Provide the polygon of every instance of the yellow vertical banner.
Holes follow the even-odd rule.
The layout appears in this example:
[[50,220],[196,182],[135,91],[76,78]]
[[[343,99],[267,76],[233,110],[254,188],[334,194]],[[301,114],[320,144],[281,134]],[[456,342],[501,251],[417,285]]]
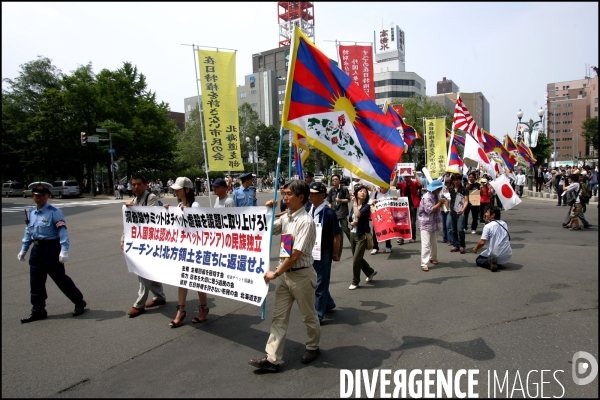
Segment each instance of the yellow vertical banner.
[[241,154],[236,85],[236,73],[235,52],[231,52],[207,50],[198,50],[199,66],[202,96],[202,106],[205,126],[208,166],[211,171],[244,171]]
[[425,125],[426,129],[425,138],[427,146],[426,159],[427,168],[433,180],[441,176],[445,171],[447,163],[446,133],[445,124],[445,118],[435,118],[433,119],[425,119]]

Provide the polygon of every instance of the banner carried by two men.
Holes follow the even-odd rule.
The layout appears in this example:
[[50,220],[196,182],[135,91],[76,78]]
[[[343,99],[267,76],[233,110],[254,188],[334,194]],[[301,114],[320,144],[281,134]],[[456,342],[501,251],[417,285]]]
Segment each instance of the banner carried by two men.
[[199,72],[202,91],[202,106],[206,136],[207,158],[209,169],[215,171],[244,171],[240,142],[236,82],[236,73],[235,52],[204,50],[198,50],[198,56],[200,68]]
[[270,269],[270,243],[272,213],[265,207],[211,208],[187,208],[171,207],[167,210],[163,207],[123,207],[124,239],[124,253],[129,272],[154,281],[220,296],[260,306],[268,293],[268,285],[263,278],[264,273]]

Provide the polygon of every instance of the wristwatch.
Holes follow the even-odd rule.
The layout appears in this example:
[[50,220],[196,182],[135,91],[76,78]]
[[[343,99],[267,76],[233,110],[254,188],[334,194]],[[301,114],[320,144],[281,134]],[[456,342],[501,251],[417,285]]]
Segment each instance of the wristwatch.
[[281,276],[280,275],[277,271],[276,269],[274,272],[274,276],[277,277]]

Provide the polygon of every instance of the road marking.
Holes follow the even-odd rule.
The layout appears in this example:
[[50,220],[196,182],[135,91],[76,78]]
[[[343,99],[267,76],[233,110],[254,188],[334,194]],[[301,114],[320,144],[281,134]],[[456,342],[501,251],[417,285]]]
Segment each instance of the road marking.
[[[81,202],[82,201],[62,202],[56,202],[49,203],[57,208],[66,208],[80,206],[96,206],[108,204],[118,204],[122,202],[126,202],[128,200],[125,199],[121,200],[96,200]],[[17,206],[2,208],[2,213],[10,213],[23,212],[24,207],[28,208],[36,204],[32,202],[30,203],[19,203],[23,206]]]

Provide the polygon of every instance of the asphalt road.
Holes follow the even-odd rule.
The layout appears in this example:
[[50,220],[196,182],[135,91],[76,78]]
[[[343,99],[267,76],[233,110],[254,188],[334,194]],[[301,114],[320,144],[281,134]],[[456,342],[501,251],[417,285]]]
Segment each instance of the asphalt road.
[[[24,325],[18,321],[29,314],[29,266],[16,260],[24,228],[21,207],[32,203],[21,198],[2,199],[2,397],[340,397],[342,370],[364,370],[369,377],[386,369],[397,373],[428,369],[443,370],[478,370],[474,392],[481,397],[532,397],[543,388],[543,397],[598,397],[598,378],[586,386],[575,385],[571,375],[573,355],[580,350],[590,353],[598,360],[598,210],[595,204],[587,209],[587,219],[595,226],[575,233],[561,228],[567,207],[556,207],[553,200],[524,198],[520,206],[502,214],[512,235],[513,260],[496,273],[474,266],[475,254],[450,253],[448,246],[439,242],[439,265],[424,273],[419,267],[420,242],[393,247],[392,253],[364,256],[379,273],[371,284],[362,281],[358,290],[348,291],[351,278],[351,252],[346,239],[342,261],[333,265],[330,291],[338,307],[327,315],[322,329],[320,358],[312,364],[300,364],[306,334],[297,306],[293,308],[281,372],[277,374],[262,373],[247,365],[247,359],[263,356],[273,309],[273,284],[267,300],[267,317],[262,321],[258,307],[209,295],[210,312],[207,323],[190,324],[198,303],[194,293],[188,295],[188,323],[177,329],[168,328],[176,310],[176,287],[165,286],[168,303],[132,320],[126,314],[137,296],[137,276],[128,273],[119,245],[122,226],[120,209],[123,202],[108,198],[51,200],[64,209],[72,242],[66,269],[84,295],[90,309],[80,317],[72,318],[73,305],[49,278],[47,283],[49,319]],[[467,249],[472,249],[480,236],[467,234]],[[374,397],[381,397],[382,380],[375,380]],[[360,395],[354,390],[350,397],[369,395],[363,382]],[[260,203],[272,197],[272,193],[259,193]],[[460,390],[467,391],[467,378],[460,379]],[[494,380],[494,374],[505,384],[502,392]],[[392,377],[392,383],[384,391],[392,394],[395,385]],[[199,197],[201,204],[208,206],[207,198]],[[174,198],[164,200],[174,205]]]

